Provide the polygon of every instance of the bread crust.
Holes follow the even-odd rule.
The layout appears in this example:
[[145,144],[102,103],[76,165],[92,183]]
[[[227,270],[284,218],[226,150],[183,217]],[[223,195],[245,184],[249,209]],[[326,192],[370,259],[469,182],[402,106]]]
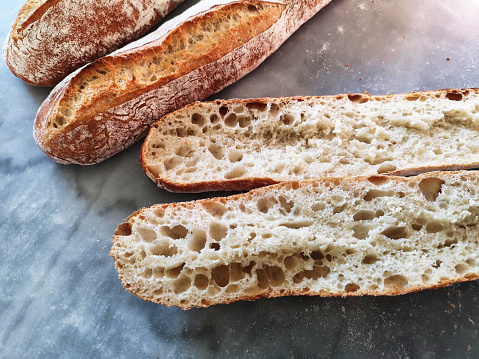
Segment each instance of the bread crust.
[[[221,90],[254,69],[267,57],[272,53],[301,25],[331,0],[287,1],[284,6],[282,2],[250,1],[242,0],[238,1],[222,0],[223,5],[208,0],[199,4],[188,12],[166,23],[155,32],[115,53],[110,56],[100,59],[70,75],[58,85],[40,108],[35,121],[34,136],[38,145],[49,157],[61,163],[94,164],[102,161],[126,148],[145,135],[150,125],[167,113],[193,102],[201,100]],[[218,53],[231,44],[221,44],[207,56],[212,59],[198,68],[194,68],[194,61],[190,61],[192,67],[185,72],[159,79],[156,83],[145,90],[129,93],[126,99],[113,99],[114,106],[107,105],[99,111],[89,108],[81,109],[83,115],[52,134],[47,129],[53,114],[60,102],[70,98],[78,92],[78,85],[84,77],[102,66],[114,66],[117,58],[132,62],[138,61],[144,54],[158,49],[167,36],[172,30],[189,22],[199,21],[198,16],[203,16],[229,4],[249,4],[251,3],[279,4],[285,7],[279,19],[270,27],[245,43],[218,58]],[[237,34],[238,38],[248,38],[248,33]]]
[[133,279],[124,277],[117,262],[121,257],[117,247],[122,236],[131,234],[131,228],[135,218],[140,217],[142,213],[152,209],[173,207],[174,208],[183,207],[187,209],[192,209],[198,204],[206,205],[218,202],[225,204],[229,201],[235,201],[266,197],[279,189],[288,187],[295,189],[313,183],[333,183],[338,184],[345,181],[352,185],[365,181],[372,180],[377,183],[387,179],[407,183],[413,181],[418,183],[422,180],[429,177],[445,180],[457,178],[461,180],[467,178],[475,178],[479,177],[479,171],[453,171],[449,172],[433,172],[421,174],[413,179],[405,177],[383,175],[369,176],[327,178],[289,182],[285,182],[270,186],[255,189],[250,192],[224,197],[211,198],[188,202],[178,203],[160,204],[147,208],[143,208],[135,212],[127,218],[125,223],[120,224],[113,237],[113,245],[110,254],[114,261],[119,273],[119,278],[126,290],[142,299],[167,306],[177,306],[183,309],[189,309],[193,307],[208,307],[215,304],[227,304],[242,300],[252,301],[256,299],[298,295],[317,296],[325,297],[336,296],[344,297],[369,295],[370,296],[390,296],[401,295],[425,290],[441,288],[455,284],[479,279],[479,273],[468,273],[457,276],[453,279],[442,278],[434,283],[419,285],[411,285],[401,288],[394,285],[390,288],[379,290],[361,289],[351,292],[344,290],[331,291],[323,290],[315,291],[308,288],[297,290],[284,288],[276,290],[270,287],[265,290],[258,289],[258,293],[247,294],[239,293],[236,297],[225,300],[216,300],[203,299],[201,303],[191,304],[173,304],[166,300],[143,295],[131,285]]
[[[271,177],[262,177],[246,176],[238,178],[217,180],[212,181],[198,179],[187,183],[174,180],[156,175],[149,167],[148,158],[149,134],[142,147],[140,155],[140,163],[145,174],[160,187],[172,192],[189,192],[222,191],[249,190],[263,186],[279,183],[279,181]],[[275,98],[234,99],[213,101],[208,103],[218,107],[225,106],[231,108],[235,106],[246,106],[252,103],[267,105],[272,102],[286,104],[306,101],[337,100],[348,98],[355,102],[380,101],[387,99],[396,98],[404,100],[418,98],[424,95],[449,98],[454,101],[472,93],[479,94],[479,88],[472,88],[468,89],[443,89],[432,91],[420,91],[401,94],[374,95],[364,94],[344,94],[328,96],[302,96]],[[402,168],[384,174],[399,176],[410,176],[433,171],[455,171],[479,168],[479,162],[473,161],[466,164],[449,164]],[[196,102],[167,115],[151,126],[149,133],[153,133],[173,119],[180,112],[186,113],[189,109],[201,106],[203,103]]]
[[81,1],[67,0],[50,0],[42,1],[28,0],[21,9],[5,42],[3,52],[7,64],[14,74],[27,83],[38,86],[54,86],[69,74],[80,67],[119,48],[143,35],[148,31],[183,0],[107,0],[103,1],[85,0]]

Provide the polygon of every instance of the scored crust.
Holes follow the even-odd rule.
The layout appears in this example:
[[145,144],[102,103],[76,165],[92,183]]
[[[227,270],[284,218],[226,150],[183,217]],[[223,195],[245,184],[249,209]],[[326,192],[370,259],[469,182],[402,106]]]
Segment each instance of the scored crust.
[[479,265],[476,254],[479,245],[477,228],[479,201],[476,191],[479,179],[477,171],[427,173],[416,177],[376,176],[349,178],[333,178],[283,183],[258,189],[242,194],[183,203],[163,204],[141,209],[130,216],[115,232],[111,254],[124,287],[142,299],[185,309],[259,298],[292,295],[347,296],[376,295],[395,295],[430,289],[479,278]]
[[38,86],[54,86],[69,74],[80,67],[119,48],[143,35],[183,0],[107,0],[103,1],[85,0],[81,1],[65,0],[28,0],[21,9],[5,42],[4,55],[7,64],[15,75],[27,83]]
[[[59,84],[41,107],[35,120],[34,135],[38,145],[47,155],[62,163],[92,164],[97,163],[124,149],[145,135],[150,125],[167,113],[217,92],[240,78],[255,68],[274,51],[302,24],[329,2],[328,0],[278,2],[256,1],[223,1],[224,5],[216,5],[221,2],[203,1],[188,11],[160,27],[157,31],[120,51],[96,61],[73,74]],[[176,39],[180,42],[189,40],[187,31],[180,32],[191,27],[209,26],[201,21],[225,11],[230,13],[233,24],[237,15],[245,14],[243,9],[250,10],[252,22],[238,25],[241,31],[226,32],[231,41],[218,43],[199,60],[200,67],[194,68],[196,57],[196,52],[183,59],[189,68],[182,67],[176,72],[175,68],[166,75],[149,74],[147,68],[168,51],[163,45]],[[99,86],[92,89],[91,95],[84,97],[84,103],[76,104],[76,97],[82,96],[82,84],[86,81],[98,81]],[[136,85],[141,81],[130,74],[138,69],[145,75],[154,78],[149,85],[136,89]],[[125,77],[111,85],[104,85],[110,79],[110,73],[125,73]],[[150,57],[154,60],[144,62],[147,70],[143,71],[141,60]],[[240,45],[230,50],[231,42],[236,38]],[[192,44],[209,46],[214,43],[197,41]],[[174,52],[177,47],[173,41],[172,46]],[[112,92],[112,98],[103,94]],[[115,91],[118,86],[123,90]]]
[[479,134],[479,89],[445,89],[441,90],[382,96],[355,94],[329,96],[219,100],[192,104],[167,115],[153,125],[142,147],[140,161],[144,172],[161,187],[171,191],[184,192],[196,192],[220,190],[247,190],[257,187],[286,181],[335,176],[369,175],[376,174],[411,175],[436,170],[459,170],[479,167],[479,146],[476,139]]

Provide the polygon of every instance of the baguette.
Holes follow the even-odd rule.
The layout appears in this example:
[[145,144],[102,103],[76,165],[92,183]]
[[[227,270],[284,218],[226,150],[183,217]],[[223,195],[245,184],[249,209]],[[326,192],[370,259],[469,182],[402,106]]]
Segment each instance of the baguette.
[[35,121],[34,134],[37,144],[48,156],[61,163],[95,164],[128,147],[146,134],[150,125],[166,114],[194,101],[203,99],[237,80],[255,68],[274,51],[301,25],[331,0],[288,0],[283,3],[255,0],[233,1],[229,0],[215,1],[207,0],[199,3],[181,15],[162,25],[157,31],[113,54],[98,60],[70,75],[55,88],[40,108]]
[[336,176],[351,176],[387,173],[399,175],[409,175],[434,170],[479,168],[479,89],[443,90],[384,96],[372,96],[363,94],[317,97],[271,98],[217,101],[193,104],[166,116],[152,126],[141,150],[141,165],[146,174],[161,187],[172,191],[195,192],[217,190],[246,190],[265,185],[286,181]]
[[183,0],[107,0],[103,1],[87,0],[27,0],[14,23],[4,45],[4,57],[7,64],[15,75],[27,83],[38,86],[54,86],[73,71],[90,62],[109,53],[142,36]]
[[477,259],[479,248],[479,173],[475,171],[433,172],[414,177],[402,177],[378,175],[368,177],[332,178],[295,182],[287,182],[254,190],[248,193],[228,197],[202,200],[193,202],[157,205],[137,211],[118,227],[113,238],[112,256],[124,287],[142,299],[185,309],[259,298],[293,295],[346,296],[377,295],[397,295],[479,278],[479,263]]

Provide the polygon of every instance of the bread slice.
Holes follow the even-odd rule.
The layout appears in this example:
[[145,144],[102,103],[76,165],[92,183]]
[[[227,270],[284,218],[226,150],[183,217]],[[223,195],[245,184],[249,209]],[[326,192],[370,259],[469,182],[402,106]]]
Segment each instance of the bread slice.
[[336,176],[351,176],[389,173],[401,175],[409,175],[434,170],[479,168],[479,89],[444,90],[382,96],[360,94],[317,97],[270,98],[220,101],[193,104],[168,115],[152,126],[141,150],[141,164],[146,174],[160,186],[172,191],[196,192],[214,190],[244,190],[278,182]]
[[138,38],[144,34],[160,21],[163,17],[184,0],[107,0],[103,1],[93,0],[27,0],[18,15],[4,44],[4,57],[7,64],[15,75],[27,83],[38,86],[54,86],[69,74],[80,67],[123,46],[129,42]]
[[149,126],[164,115],[185,105],[205,98],[229,85],[257,67],[264,59],[272,53],[300,26],[331,0],[290,0],[278,2],[255,0],[206,0],[200,2],[181,15],[165,23],[155,32],[115,53],[94,62],[69,76],[55,88],[40,108],[35,121],[34,134],[37,144],[48,156],[61,163],[95,164],[128,147],[146,134]]
[[124,288],[145,300],[185,309],[259,298],[293,295],[348,296],[375,295],[397,295],[479,278],[479,226],[479,173],[475,171],[433,172],[410,178],[383,175],[349,178],[332,178],[286,183],[260,188],[241,195],[182,203],[157,205],[137,211],[115,231],[111,253]]

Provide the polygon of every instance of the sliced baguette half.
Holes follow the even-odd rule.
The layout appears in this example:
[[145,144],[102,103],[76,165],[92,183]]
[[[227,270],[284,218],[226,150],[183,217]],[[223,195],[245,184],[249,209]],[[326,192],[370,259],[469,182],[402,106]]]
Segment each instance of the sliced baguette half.
[[121,151],[146,135],[150,125],[168,113],[192,102],[204,99],[234,82],[254,69],[271,54],[300,26],[331,0],[302,0],[272,1],[250,0],[203,0],[183,13],[160,26],[158,30],[110,55],[97,60],[70,75],[55,87],[38,111],[34,128],[34,136],[39,147],[49,156],[60,163],[95,164]]
[[243,99],[196,103],[169,114],[153,125],[142,147],[141,164],[146,174],[161,187],[173,191],[196,192],[214,190],[243,190],[284,181],[299,180],[333,176],[355,176],[387,173],[401,175],[411,175],[433,170],[454,170],[479,167],[479,89],[453,90],[444,90],[382,96],[372,96],[364,94],[310,97]]
[[185,309],[259,298],[292,295],[345,296],[378,295],[397,295],[479,278],[479,173],[475,171],[434,172],[412,177],[404,177],[377,175],[368,177],[336,178],[284,183],[257,189],[247,193],[229,197],[209,199],[192,202],[157,205],[139,210],[118,227],[113,238],[112,256],[124,287],[142,299]]

